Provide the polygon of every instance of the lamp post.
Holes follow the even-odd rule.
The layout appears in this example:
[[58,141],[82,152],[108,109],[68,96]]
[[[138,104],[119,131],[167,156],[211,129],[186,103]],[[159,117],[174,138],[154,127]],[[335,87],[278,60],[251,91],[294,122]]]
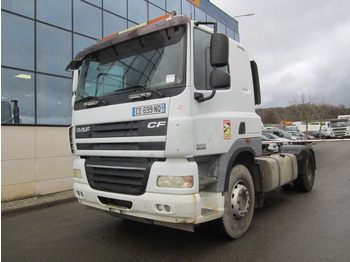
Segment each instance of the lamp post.
[[[253,16],[256,14],[254,13],[247,13],[249,14],[245,14],[234,16],[233,19],[235,19],[239,17],[249,16]],[[237,27],[237,32],[238,30],[238,22],[236,19]],[[240,38],[239,36],[237,41],[240,42],[240,41],[239,37]]]
[[238,15],[233,17],[234,19],[238,17],[251,16],[255,15],[255,13],[247,13],[249,14]]

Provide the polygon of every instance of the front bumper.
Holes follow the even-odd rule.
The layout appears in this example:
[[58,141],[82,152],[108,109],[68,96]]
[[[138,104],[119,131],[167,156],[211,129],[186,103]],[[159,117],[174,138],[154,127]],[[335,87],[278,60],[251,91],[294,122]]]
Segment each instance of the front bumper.
[[[82,177],[81,179],[74,178],[73,190],[80,203],[91,207],[110,212],[118,216],[125,216],[145,219],[153,221],[176,224],[196,224],[209,221],[223,216],[224,204],[224,199],[221,193],[203,192],[199,192],[198,169],[194,162],[189,162],[185,159],[168,159],[164,162],[154,162],[151,168],[145,192],[140,195],[136,195],[104,191],[92,188],[88,182],[85,170],[85,159],[76,158],[73,162],[73,168],[81,171]],[[194,176],[194,186],[191,188],[163,188],[157,187],[157,177],[167,175],[171,176],[182,175],[192,175]]]
[[[80,203],[88,206],[113,213],[118,216],[118,214],[123,215],[168,223],[185,224],[196,224],[212,220],[221,217],[223,214],[224,203],[222,194],[218,193],[199,193],[184,195],[180,195],[156,193],[149,193],[147,192],[140,196],[125,195],[94,190],[88,185],[80,183],[74,183],[73,187],[74,193]],[[116,200],[116,203],[123,202],[132,203],[131,207],[119,206],[113,202],[105,203],[100,199]]]

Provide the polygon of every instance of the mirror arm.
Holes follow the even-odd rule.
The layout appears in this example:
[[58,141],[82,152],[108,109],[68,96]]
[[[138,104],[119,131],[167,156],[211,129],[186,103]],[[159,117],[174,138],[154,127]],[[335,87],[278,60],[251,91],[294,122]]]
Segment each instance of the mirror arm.
[[204,97],[203,93],[195,92],[194,95],[195,100],[196,100],[201,103],[202,102],[212,99],[215,95],[216,93],[216,89],[212,89],[212,93],[209,96],[205,97]]
[[198,26],[201,25],[207,25],[209,24],[214,25],[214,32],[217,32],[217,22],[207,22],[201,21],[197,21],[193,23],[195,24],[194,25]]

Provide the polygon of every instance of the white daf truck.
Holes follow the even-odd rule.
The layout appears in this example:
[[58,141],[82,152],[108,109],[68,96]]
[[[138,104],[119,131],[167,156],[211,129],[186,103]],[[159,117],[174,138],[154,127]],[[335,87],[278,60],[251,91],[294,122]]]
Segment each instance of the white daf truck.
[[221,235],[235,239],[243,235],[248,229],[253,216],[254,207],[262,205],[264,193],[277,189],[285,185],[291,185],[303,191],[310,191],[313,185],[316,165],[313,148],[302,146],[283,146],[278,154],[271,154],[263,149],[260,118],[255,112],[255,105],[260,103],[260,89],[256,63],[250,61],[245,46],[204,25],[209,22],[194,22],[185,16],[167,15],[109,37],[79,52],[67,67],[66,71],[74,71],[72,106],[73,110],[72,125],[69,129],[71,149],[75,156],[73,164],[74,194],[82,204],[108,212],[119,217],[192,231],[199,224],[211,221],[215,230]]

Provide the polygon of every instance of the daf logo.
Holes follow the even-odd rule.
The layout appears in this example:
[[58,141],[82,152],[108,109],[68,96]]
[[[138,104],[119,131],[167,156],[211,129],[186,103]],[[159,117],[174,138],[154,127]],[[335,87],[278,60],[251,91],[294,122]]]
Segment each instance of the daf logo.
[[86,127],[77,127],[76,129],[76,133],[82,133],[89,132],[90,131],[90,127],[88,126]]
[[157,122],[149,122],[147,126],[147,128],[151,128],[149,129],[155,128],[159,128],[160,126],[164,126],[166,125],[166,121],[161,121]]

